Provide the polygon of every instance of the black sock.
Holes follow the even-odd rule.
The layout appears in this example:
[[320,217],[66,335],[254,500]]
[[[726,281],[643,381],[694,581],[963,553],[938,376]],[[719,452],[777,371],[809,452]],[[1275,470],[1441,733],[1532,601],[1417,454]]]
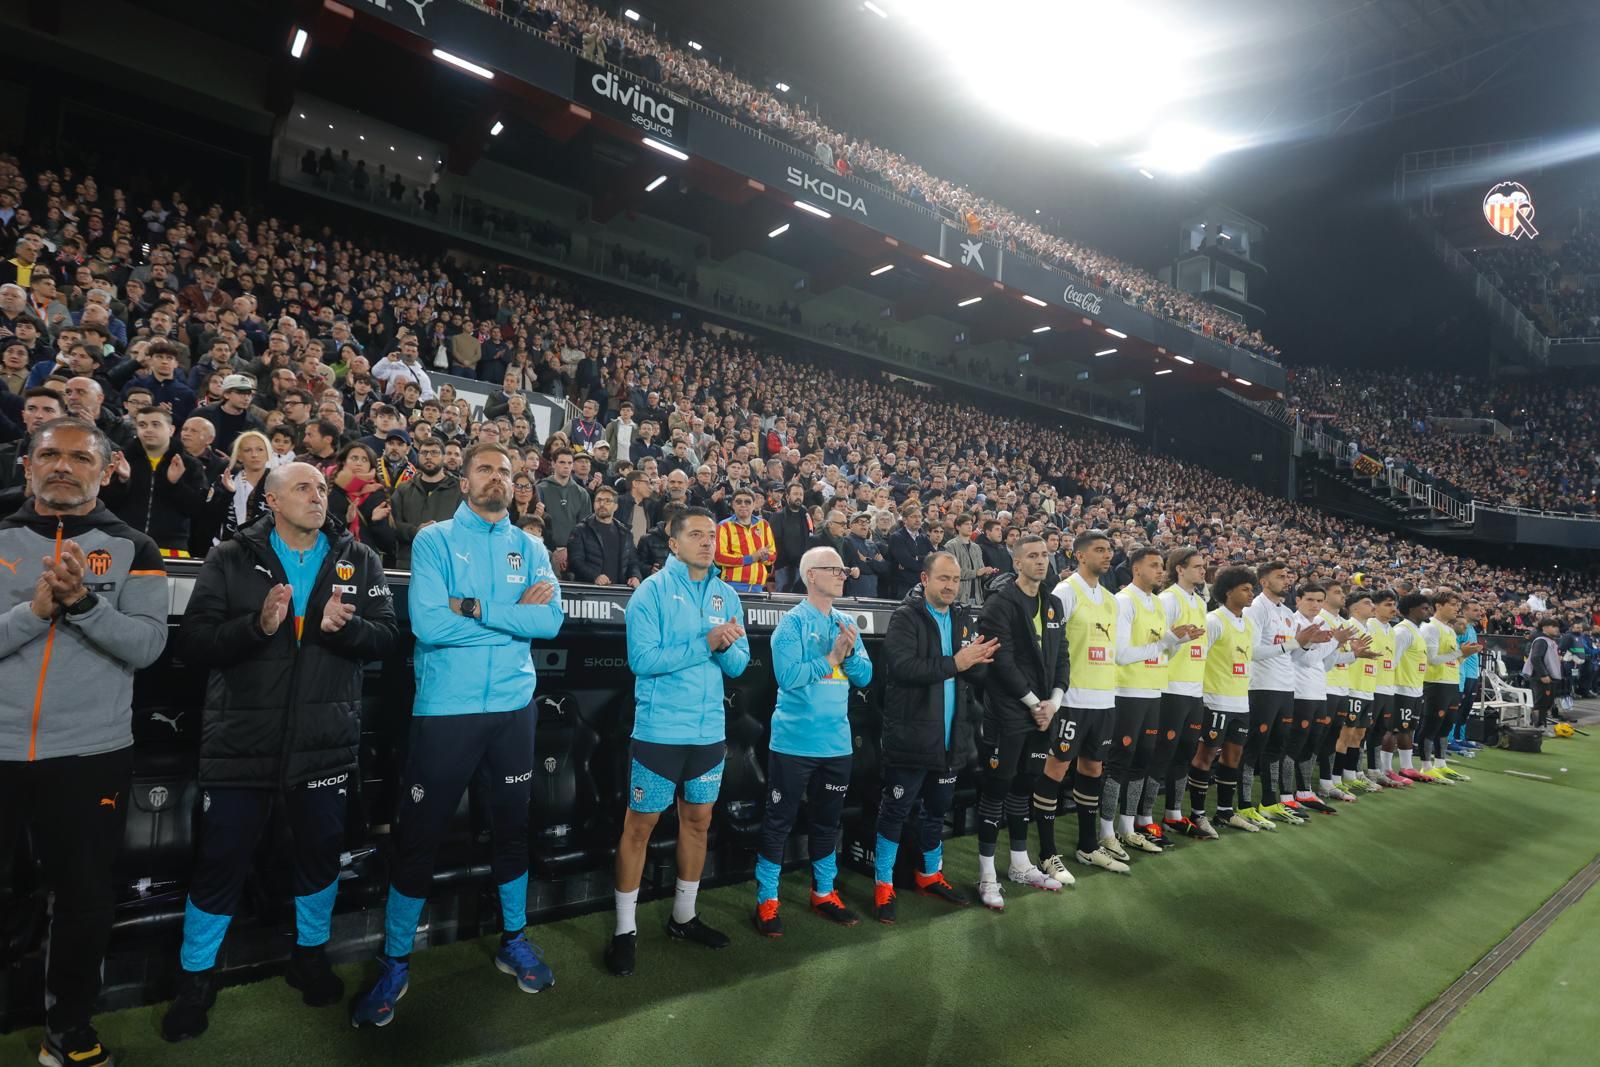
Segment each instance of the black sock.
[[520,930],[515,932],[503,931],[501,937],[501,944],[505,946],[523,935],[523,931]]
[[[1191,814],[1196,815],[1203,815],[1206,811],[1206,799],[1212,777],[1211,769],[1204,770],[1191,766],[1188,780]],[[1176,807],[1176,793],[1169,803]]]
[[1236,791],[1240,780],[1240,769],[1223,765],[1214,770],[1217,787],[1217,817],[1221,819],[1233,814]]
[[1055,827],[1058,783],[1041,773],[1040,778],[1031,799],[1032,816],[1039,833],[1039,855],[1041,861],[1057,853]]
[[1099,801],[1103,776],[1091,777],[1078,773],[1074,787],[1074,798],[1077,804],[1078,824],[1078,849],[1085,853],[1092,852],[1098,845]]

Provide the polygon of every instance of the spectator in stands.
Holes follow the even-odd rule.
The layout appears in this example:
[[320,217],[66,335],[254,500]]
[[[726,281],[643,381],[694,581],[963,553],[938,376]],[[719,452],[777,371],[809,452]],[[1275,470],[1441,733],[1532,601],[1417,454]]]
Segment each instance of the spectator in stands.
[[412,542],[421,530],[434,523],[444,521],[454,514],[462,499],[458,479],[448,475],[444,468],[444,447],[436,440],[429,439],[418,443],[416,474],[394,490],[391,500],[397,542],[396,564],[400,569],[409,570]]
[[169,342],[158,340],[151,343],[145,350],[149,372],[132,378],[124,390],[141,387],[149,390],[154,403],[166,409],[177,424],[181,424],[195,410],[196,398],[193,388],[177,374],[177,349]]
[[538,498],[544,504],[545,544],[552,547],[552,560],[558,573],[565,573],[569,567],[567,546],[575,527],[593,512],[588,491],[572,478],[574,451],[564,447],[556,450],[552,457],[552,473],[538,484]]
[[266,474],[282,464],[273,465],[274,451],[267,436],[258,431],[250,430],[241,434],[235,439],[228,466],[218,477],[210,489],[210,520],[219,539],[226,540],[235,535],[238,531],[270,513],[265,496]]
[[924,561],[933,548],[930,538],[922,531],[923,513],[921,506],[913,502],[908,502],[900,508],[901,526],[890,536],[888,553],[892,567],[889,597],[902,599],[919,584]]
[[568,562],[574,578],[579,581],[603,585],[626,585],[631,588],[639,585],[642,577],[631,536],[614,518],[617,507],[617,494],[610,486],[600,486],[593,494],[593,513],[577,524],[568,542]]
[[118,517],[151,538],[166,555],[189,555],[191,523],[201,517],[210,485],[200,464],[187,464],[175,435],[171,411],[158,407],[146,407],[134,416],[135,431],[141,448],[135,459],[119,454],[112,482],[104,491]]
[[391,494],[401,485],[415,476],[416,471],[411,461],[411,436],[403,429],[396,428],[389,431],[385,436],[383,451],[378,460],[376,471],[377,479]]
[[848,581],[846,585],[846,595],[852,597],[877,597],[880,589],[886,587],[891,565],[885,554],[885,546],[871,535],[871,516],[866,511],[859,511],[850,516],[847,537],[856,555],[860,572],[858,576]]
[[715,558],[723,579],[737,591],[754,592],[764,589],[775,555],[774,533],[770,524],[755,511],[755,495],[749,489],[740,489],[734,493],[732,501],[733,514],[718,525]]
[[[36,428],[27,466],[30,496],[0,527],[0,554],[23,570],[6,587],[7,642],[0,664],[0,808],[29,834],[51,900],[45,973],[43,1058],[59,1064],[103,1067],[113,1062],[91,1023],[116,906],[113,866],[122,843],[132,768],[132,696],[134,673],[156,661],[167,642],[170,595],[162,558],[153,542],[115,517],[97,499],[113,458],[112,444],[91,422],[59,418]],[[40,565],[40,544],[60,545],[52,560]]]
[[340,527],[379,553],[387,565],[392,566],[397,545],[388,493],[376,477],[376,457],[366,445],[355,441],[338,452],[335,472],[329,482],[329,513]]
[[812,520],[805,505],[806,489],[799,481],[793,481],[785,488],[783,505],[771,521],[776,550],[775,591],[784,592],[800,591],[798,566],[812,535]]
[[222,380],[223,398],[220,403],[201,406],[194,413],[208,420],[213,425],[218,448],[228,451],[239,434],[247,430],[265,431],[266,425],[251,412],[251,405],[256,393],[256,382],[247,375],[229,373]]
[[988,575],[982,549],[972,538],[973,518],[966,513],[956,518],[954,535],[945,541],[943,549],[953,557],[959,569],[959,598],[962,603],[980,607],[984,590],[983,578]]
[[[0,445],[0,491],[24,488],[27,480],[25,462],[32,437],[41,425],[67,415],[65,404],[61,395],[46,388],[34,388],[23,392],[22,419],[24,436],[16,441]],[[7,513],[16,508],[14,504],[6,509]]]
[[338,425],[329,420],[319,419],[307,423],[301,438],[301,450],[298,458],[317,467],[330,477],[337,469],[341,442]]
[[[400,635],[380,558],[346,532],[328,537],[328,487],[320,470],[294,462],[267,475],[264,496],[273,517],[253,522],[207,558],[189,598],[180,639],[190,663],[211,665],[213,673],[201,736],[199,780],[206,797],[199,831],[200,847],[187,897],[177,994],[161,1025],[164,1039],[178,1041],[204,1033],[215,998],[215,961],[272,813],[281,805],[292,835],[296,937],[285,979],[312,1008],[339,1003],[345,989],[326,956],[349,805],[345,784],[357,768],[365,663],[388,657]],[[241,440],[256,448],[266,443],[254,432]]]

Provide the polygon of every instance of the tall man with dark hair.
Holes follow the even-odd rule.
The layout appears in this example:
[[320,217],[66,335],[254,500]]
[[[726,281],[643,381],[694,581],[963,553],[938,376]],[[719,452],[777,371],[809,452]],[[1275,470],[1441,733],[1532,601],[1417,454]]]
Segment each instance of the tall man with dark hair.
[[1014,579],[995,583],[985,601],[980,621],[980,633],[999,642],[991,668],[986,673],[980,759],[981,774],[978,829],[979,899],[988,908],[1003,911],[1005,904],[996,872],[996,854],[1002,822],[1008,827],[1010,847],[1009,881],[1055,892],[1074,880],[1054,850],[1053,809],[1038,814],[1042,863],[1053,871],[1034,864],[1028,855],[1027,840],[1030,806],[1046,756],[1047,734],[1068,682],[1067,633],[1059,610],[1040,586],[1049,562],[1043,538],[1031,535],[1019,539],[1013,554]]
[[1396,710],[1395,727],[1396,759],[1399,764],[1398,777],[1413,782],[1432,782],[1413,763],[1413,746],[1415,734],[1421,722],[1424,677],[1427,667],[1427,649],[1420,627],[1432,614],[1432,600],[1422,592],[1405,594],[1399,601],[1399,610],[1404,619],[1395,628],[1395,665]]
[[808,804],[808,842],[812,873],[811,908],[816,914],[840,925],[857,926],[860,917],[844,905],[834,885],[837,873],[836,841],[851,770],[853,746],[848,718],[849,689],[867,687],[874,671],[852,618],[833,606],[843,590],[846,569],[836,551],[818,547],[805,552],[797,566],[808,596],[784,614],[771,638],[773,668],[779,691],[771,727],[767,783],[769,790],[756,867],[758,932],[774,939],[785,931],[779,913],[778,887],[784,848],[803,800]]
[[192,522],[202,516],[209,487],[201,464],[185,461],[180,443],[175,439],[172,412],[152,405],[136,413],[133,421],[141,449],[138,455],[119,457],[112,489],[116,489],[115,510],[123,519],[155,540],[165,556],[188,557]]
[[1471,780],[1468,776],[1448,766],[1446,743],[1454,712],[1460,701],[1460,665],[1463,657],[1481,651],[1481,644],[1459,644],[1453,625],[1460,610],[1461,596],[1453,591],[1442,591],[1433,597],[1434,613],[1432,619],[1422,627],[1422,633],[1427,652],[1427,666],[1424,676],[1423,724],[1418,733],[1422,746],[1423,774],[1436,781],[1450,784]]
[[101,1067],[112,1062],[90,1021],[101,986],[101,970],[116,905],[112,866],[121,845],[132,765],[132,696],[134,673],[156,661],[168,639],[169,592],[163,562],[155,543],[111,514],[97,498],[110,476],[112,444],[90,421],[63,418],[44,423],[34,431],[26,468],[30,496],[15,513],[0,522],[0,556],[15,563],[0,571],[0,596],[6,606],[0,631],[0,808],[29,830],[52,899],[44,989],[45,1031],[38,1061],[51,1067]]
[[492,868],[501,908],[503,930],[495,967],[515,977],[519,989],[533,994],[553,984],[551,969],[525,935],[529,849],[527,835],[537,713],[533,699],[536,681],[529,642],[555,637],[564,621],[558,583],[543,544],[508,521],[513,469],[510,453],[501,445],[480,443],[467,451],[462,480],[465,499],[451,519],[422,529],[413,543],[408,615],[416,638],[417,693],[413,703],[409,754],[401,782],[401,806],[394,835],[391,883],[385,912],[385,945],[376,982],[352,1006],[352,1024],[388,1025],[409,982],[409,959],[420,914],[432,881],[435,851],[467,786],[480,772],[487,776],[493,851]]
[[922,562],[933,549],[932,541],[922,529],[923,513],[919,504],[908,503],[900,508],[901,526],[889,537],[889,553],[891,568],[889,597],[904,598],[920,581]]
[[1410,784],[1393,773],[1392,763],[1395,746],[1396,680],[1396,645],[1394,621],[1397,615],[1398,598],[1394,590],[1382,589],[1372,594],[1373,612],[1367,624],[1367,631],[1372,640],[1372,649],[1376,654],[1373,663],[1375,671],[1373,703],[1369,727],[1365,736],[1367,767],[1364,774],[1368,781],[1381,788],[1396,788]]
[[1189,772],[1190,818],[1204,838],[1217,837],[1212,821],[1205,817],[1207,793],[1214,773],[1217,789],[1214,823],[1253,834],[1261,829],[1259,823],[1242,815],[1235,807],[1252,717],[1249,700],[1253,655],[1262,644],[1248,613],[1257,580],[1255,572],[1245,567],[1227,567],[1217,573],[1212,584],[1212,595],[1218,606],[1206,616],[1206,658],[1202,686],[1206,719]]
[[1558,646],[1561,621],[1553,616],[1545,616],[1539,620],[1537,636],[1531,641],[1522,672],[1534,692],[1533,725],[1545,728],[1555,704],[1556,684],[1561,674],[1561,663]]
[[974,741],[977,714],[966,682],[980,684],[1000,644],[995,638],[976,635],[956,597],[962,585],[962,566],[951,552],[937,551],[926,557],[920,585],[911,591],[889,620],[883,653],[888,680],[884,693],[881,740],[883,793],[879,809],[875,853],[875,919],[888,925],[896,921],[894,868],[906,822],[915,813],[921,864],[915,879],[917,891],[962,906],[968,898],[949,883],[942,871],[943,818],[951,805],[961,756]]
[[[1206,576],[1206,556],[1190,545],[1170,550],[1164,560],[1168,585],[1159,596],[1169,629],[1176,632],[1179,627],[1199,628],[1200,636],[1181,645],[1169,660],[1167,680],[1162,692],[1158,736],[1136,818],[1141,826],[1149,822],[1165,844],[1178,834],[1212,841],[1218,836],[1207,821],[1191,820],[1182,815],[1182,790],[1197,748],[1204,720],[1203,681],[1207,651],[1205,599],[1198,592]],[[1160,826],[1154,825],[1151,816],[1158,784],[1164,784],[1167,804]]]
[[1251,799],[1252,775],[1259,770],[1261,791],[1260,807],[1278,803],[1278,772],[1286,735],[1294,716],[1295,656],[1329,637],[1319,622],[1294,619],[1294,612],[1284,601],[1294,578],[1285,563],[1276,560],[1262,565],[1256,573],[1260,591],[1247,610],[1257,643],[1251,658],[1249,739],[1244,752],[1239,785],[1239,815],[1256,823],[1261,828],[1275,831],[1276,827]]
[[293,833],[296,939],[286,978],[310,1007],[339,1003],[345,990],[325,955],[337,886],[350,776],[356,770],[364,664],[387,657],[399,637],[381,558],[338,524],[335,539],[326,532],[328,484],[319,470],[307,464],[289,463],[268,472],[264,498],[273,515],[251,524],[209,554],[189,600],[180,637],[186,662],[211,666],[202,733],[199,778],[204,791],[200,852],[187,897],[177,996],[161,1027],[168,1042],[203,1034],[216,996],[214,964],[273,810],[280,807]]
[[725,754],[724,679],[741,676],[750,659],[749,644],[742,623],[742,607],[736,591],[714,572],[713,559],[718,537],[716,521],[707,509],[691,508],[676,512],[667,530],[672,555],[662,569],[644,580],[627,604],[626,621],[629,666],[635,677],[636,714],[631,747],[630,797],[618,850],[615,887],[616,929],[604,956],[608,970],[617,977],[630,975],[635,968],[637,943],[636,907],[649,838],[662,812],[676,801],[679,818],[677,875],[672,914],[665,928],[669,938],[701,944],[713,949],[727,947],[729,938],[701,921],[695,907],[713,807],[719,793]]

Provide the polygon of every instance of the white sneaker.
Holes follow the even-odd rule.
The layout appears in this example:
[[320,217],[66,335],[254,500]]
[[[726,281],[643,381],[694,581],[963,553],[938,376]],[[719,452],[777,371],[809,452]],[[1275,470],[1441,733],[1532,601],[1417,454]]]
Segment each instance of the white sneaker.
[[986,907],[992,910],[999,911],[1005,911],[1005,902],[1000,884],[996,881],[980,881],[977,888],[980,902]]
[[1025,868],[1013,866],[1008,869],[1008,877],[1010,881],[1053,892],[1060,891],[1062,887],[1062,883],[1048,875],[1037,866],[1031,864]]
[[1387,785],[1386,776],[1383,771],[1374,768],[1370,768],[1364,772],[1365,778],[1372,784],[1380,789],[1386,788]]
[[1259,825],[1252,820],[1234,811],[1225,819],[1221,820],[1224,826],[1252,833],[1258,833],[1261,829]]
[[1129,848],[1152,854],[1160,854],[1164,851],[1160,846],[1151,841],[1143,835],[1136,832],[1128,834],[1118,835],[1120,843]]
[[1075,885],[1075,878],[1066,865],[1062,857],[1058,854],[1045,858],[1039,867],[1047,877],[1056,880],[1062,887],[1069,887]]
[[1079,850],[1075,850],[1075,858],[1081,864],[1098,867],[1114,873],[1129,873],[1130,867],[1110,854],[1103,846],[1088,853]]
[[1126,864],[1130,862],[1130,857],[1123,848],[1114,833],[1101,838],[1099,842],[1099,850],[1106,852],[1120,863]]

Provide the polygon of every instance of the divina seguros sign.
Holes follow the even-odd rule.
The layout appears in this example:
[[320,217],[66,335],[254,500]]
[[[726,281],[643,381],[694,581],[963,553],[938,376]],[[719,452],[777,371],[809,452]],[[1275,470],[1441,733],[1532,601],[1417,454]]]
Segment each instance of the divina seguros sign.
[[637,128],[645,135],[683,147],[687,147],[687,130],[689,110],[682,99],[616,70],[579,60],[576,66],[574,98],[581,105],[616,118]]

